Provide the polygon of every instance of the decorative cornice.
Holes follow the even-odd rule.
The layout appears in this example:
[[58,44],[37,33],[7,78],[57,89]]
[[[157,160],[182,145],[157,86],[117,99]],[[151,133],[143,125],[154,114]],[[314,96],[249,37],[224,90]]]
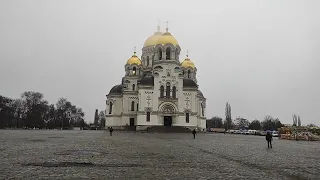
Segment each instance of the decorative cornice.
[[122,117],[122,114],[118,115],[111,114],[107,114],[106,117],[106,118],[111,117]]
[[136,95],[137,96],[139,92],[137,91],[123,91],[123,95]]
[[193,87],[195,88],[191,87],[183,87],[183,91],[197,91],[198,89],[198,87]]
[[122,98],[123,96],[123,94],[110,94],[112,95],[109,94],[105,96],[108,98]]
[[153,89],[154,86],[152,85],[139,85],[138,83],[139,89]]
[[178,98],[169,98],[163,97],[159,97],[158,100],[164,102],[173,102],[174,103],[178,101]]
[[154,65],[163,64],[169,64],[167,63],[171,64],[175,64],[179,66],[180,66],[180,62],[176,60],[155,60],[153,65],[156,66]]

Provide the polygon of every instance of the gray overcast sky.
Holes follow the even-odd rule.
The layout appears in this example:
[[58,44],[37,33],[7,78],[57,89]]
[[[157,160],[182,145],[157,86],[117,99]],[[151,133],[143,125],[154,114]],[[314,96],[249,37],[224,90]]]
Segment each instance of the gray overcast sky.
[[[265,115],[277,117],[284,123],[292,123],[292,114],[295,113],[301,116],[302,124],[315,123],[320,125],[320,71],[320,34],[320,10],[320,0],[235,0],[186,0],[182,1],[162,0],[116,0],[112,1],[102,0],[0,0],[0,94],[13,98],[18,98],[22,92],[29,90],[41,92],[50,103],[56,103],[59,97],[64,97],[85,111],[87,121],[93,121],[95,109],[104,110],[106,96],[113,85],[121,83],[126,60],[132,55],[133,47],[137,46],[139,57],[144,40],[156,30],[157,19],[169,20],[169,31],[176,37],[181,47],[183,60],[187,49],[198,70],[198,81],[201,89],[207,99],[207,117],[216,116],[224,117],[225,102],[230,102],[232,109],[232,119],[240,116],[252,120],[256,118],[262,121]],[[161,29],[166,29],[163,22]]]

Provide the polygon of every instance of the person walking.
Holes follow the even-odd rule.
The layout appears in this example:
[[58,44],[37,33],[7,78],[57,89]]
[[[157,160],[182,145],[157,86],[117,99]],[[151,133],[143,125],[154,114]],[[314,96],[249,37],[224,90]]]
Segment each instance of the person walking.
[[268,145],[268,149],[269,147],[272,148],[272,143],[270,142],[274,139],[272,139],[272,135],[269,131],[268,133],[267,131],[266,138]]
[[194,139],[195,139],[196,132],[195,128],[192,132]]
[[113,128],[111,127],[109,128],[110,136],[112,136]]

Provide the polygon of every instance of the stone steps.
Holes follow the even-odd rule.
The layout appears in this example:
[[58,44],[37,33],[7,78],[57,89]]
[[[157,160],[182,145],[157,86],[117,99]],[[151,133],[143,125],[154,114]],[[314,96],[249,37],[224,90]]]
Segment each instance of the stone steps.
[[175,126],[153,126],[149,128],[148,131],[149,132],[166,133],[191,133],[191,130],[187,128],[183,127]]

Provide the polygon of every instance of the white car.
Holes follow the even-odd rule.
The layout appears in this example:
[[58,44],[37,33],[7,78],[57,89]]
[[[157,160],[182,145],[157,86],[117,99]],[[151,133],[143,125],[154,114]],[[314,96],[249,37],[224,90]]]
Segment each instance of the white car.
[[248,130],[248,132],[250,135],[254,135],[258,132],[255,130]]
[[263,136],[267,135],[266,134],[266,132],[264,131],[260,131],[260,135]]
[[279,135],[277,131],[273,131],[272,134],[273,137],[278,137]]

